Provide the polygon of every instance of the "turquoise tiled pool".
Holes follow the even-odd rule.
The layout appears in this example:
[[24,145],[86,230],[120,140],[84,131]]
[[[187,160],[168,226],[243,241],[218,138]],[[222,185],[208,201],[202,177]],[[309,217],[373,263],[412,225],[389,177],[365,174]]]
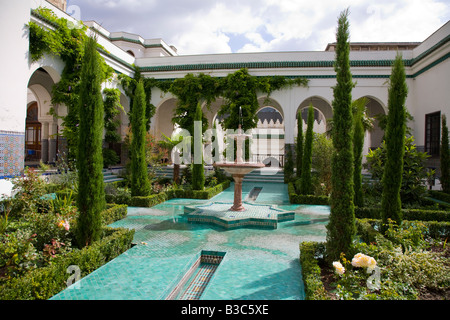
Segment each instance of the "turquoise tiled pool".
[[198,257],[202,250],[227,252],[200,298],[208,300],[229,299],[256,300],[281,300],[304,299],[304,292],[299,261],[299,243],[306,240],[325,241],[326,225],[330,207],[323,206],[289,205],[286,185],[277,183],[243,183],[243,200],[253,187],[263,187],[255,203],[277,204],[282,209],[295,211],[295,220],[281,223],[276,230],[258,229],[244,229],[226,230],[218,226],[201,224],[189,224],[183,214],[185,205],[202,204],[208,201],[233,201],[233,186],[210,200],[172,199],[151,208],[141,208],[129,207],[127,217],[112,224],[112,227],[135,228],[134,247],[80,280],[77,284],[70,287],[56,295],[51,299],[72,300],[110,300],[136,300],[140,299],[161,300],[167,296]]

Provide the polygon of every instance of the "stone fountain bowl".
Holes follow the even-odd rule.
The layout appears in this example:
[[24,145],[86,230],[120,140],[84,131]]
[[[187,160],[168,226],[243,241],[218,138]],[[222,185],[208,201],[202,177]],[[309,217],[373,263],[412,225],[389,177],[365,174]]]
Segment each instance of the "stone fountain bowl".
[[219,167],[224,169],[224,170],[232,175],[244,175],[256,169],[265,167],[266,166],[262,163],[234,163],[230,162],[230,163],[225,162],[223,163],[214,163],[213,166]]

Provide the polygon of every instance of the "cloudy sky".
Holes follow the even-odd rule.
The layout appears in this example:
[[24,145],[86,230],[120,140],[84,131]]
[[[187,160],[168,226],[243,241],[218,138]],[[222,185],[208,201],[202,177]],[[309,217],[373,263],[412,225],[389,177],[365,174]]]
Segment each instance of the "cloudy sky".
[[389,41],[423,41],[430,35],[450,19],[450,0],[287,0],[68,0],[68,13],[75,15],[82,20],[94,20],[110,31],[124,31],[137,34],[146,39],[161,38],[167,43],[176,47],[179,55],[221,53],[325,50],[327,43],[334,42],[338,15],[345,8],[350,7],[351,42]]

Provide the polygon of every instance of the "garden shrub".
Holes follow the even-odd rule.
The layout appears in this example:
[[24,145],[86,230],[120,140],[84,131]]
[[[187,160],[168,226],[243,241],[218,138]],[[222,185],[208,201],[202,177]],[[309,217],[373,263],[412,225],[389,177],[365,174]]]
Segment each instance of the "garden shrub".
[[306,204],[325,205],[329,205],[329,198],[330,197],[326,196],[304,195],[298,194],[294,185],[291,181],[288,185],[288,191],[290,203],[295,204]]
[[302,274],[305,291],[305,300],[324,300],[328,299],[324,286],[321,280],[321,270],[318,263],[318,255],[321,250],[323,251],[323,244],[315,242],[301,242],[300,245],[300,262],[302,270]]
[[140,207],[151,207],[155,205],[163,202],[170,199],[175,198],[203,199],[209,199],[221,192],[230,186],[231,181],[227,180],[213,187],[203,190],[195,190],[175,189],[171,189],[161,193],[148,196],[144,197],[132,197],[130,204],[131,206]]
[[66,282],[69,276],[66,269],[71,265],[77,265],[81,270],[81,276],[83,277],[119,255],[130,248],[134,235],[134,230],[122,228],[103,228],[103,238],[82,249],[75,249],[66,255],[55,258],[49,266],[37,269],[27,273],[21,277],[16,277],[0,285],[0,300],[23,300],[48,299],[59,292],[66,288]]
[[430,196],[431,197],[436,199],[439,200],[450,203],[450,194],[446,193],[442,191],[433,190],[429,190],[428,193]]
[[[446,211],[438,210],[412,209],[402,209],[402,213],[403,219],[408,220],[433,221],[450,221],[450,212]],[[355,208],[355,217],[360,218],[381,219],[381,208],[361,207],[363,208]]]
[[116,205],[109,208],[108,208],[102,212],[102,221],[103,225],[108,225],[114,222],[122,219],[126,217],[127,215],[127,210],[128,206],[125,204],[121,204],[123,205]]

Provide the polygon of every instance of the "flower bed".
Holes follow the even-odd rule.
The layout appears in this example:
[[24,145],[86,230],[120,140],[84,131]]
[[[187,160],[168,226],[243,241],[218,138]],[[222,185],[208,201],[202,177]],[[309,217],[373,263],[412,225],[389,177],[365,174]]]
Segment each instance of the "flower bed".
[[303,279],[305,287],[306,299],[318,300],[329,299],[358,300],[404,300],[427,299],[448,299],[450,295],[450,266],[449,262],[450,250],[441,234],[431,234],[429,227],[429,222],[407,221],[398,226],[391,222],[384,236],[376,230],[382,225],[380,220],[357,219],[357,234],[360,241],[355,241],[353,247],[354,253],[350,258],[342,255],[338,261],[327,261],[324,243],[300,243],[300,260],[302,264]]

